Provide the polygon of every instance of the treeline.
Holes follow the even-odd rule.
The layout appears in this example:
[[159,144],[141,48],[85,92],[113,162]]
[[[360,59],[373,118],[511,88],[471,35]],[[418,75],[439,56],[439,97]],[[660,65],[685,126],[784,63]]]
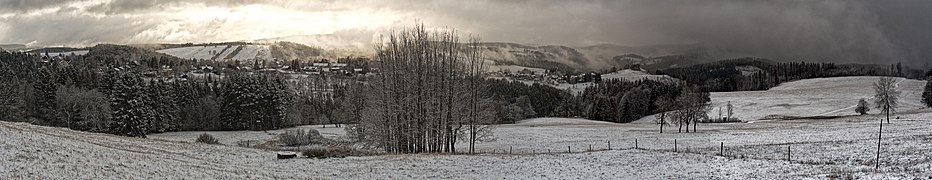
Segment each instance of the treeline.
[[813,63],[799,62],[777,63],[765,59],[755,58],[743,58],[696,65],[688,67],[666,69],[657,71],[656,74],[671,76],[699,86],[704,90],[717,92],[738,91],[765,90],[785,82],[805,79],[816,78],[850,76],[903,76],[907,71],[899,64],[892,65],[888,68],[878,65],[843,64],[827,63]]
[[[210,75],[203,81],[180,79],[170,73],[166,77],[144,78],[141,73],[152,69],[144,62],[150,58],[126,59],[119,53],[115,57],[95,55],[87,56],[46,57],[18,52],[0,52],[0,121],[24,121],[42,125],[62,127],[85,131],[111,133],[121,135],[143,137],[147,134],[183,130],[267,130],[305,124],[319,123],[332,114],[333,99],[334,83],[318,78],[290,81],[280,75],[244,72],[221,76]],[[315,87],[298,93],[295,82],[308,81],[300,87]]]
[[[497,115],[497,123],[514,123],[519,120],[540,117],[584,117],[588,119],[604,121],[624,123],[633,121],[649,115],[675,109],[671,102],[657,103],[661,101],[674,101],[687,89],[685,85],[671,81],[644,80],[630,81],[612,79],[602,81],[587,88],[578,95],[549,86],[535,83],[531,85],[517,81],[499,80],[486,80],[482,96],[492,101],[494,111]],[[704,102],[708,102],[708,93],[703,93],[701,98]]]
[[[579,104],[583,105],[584,109],[583,115],[589,119],[606,121],[624,123],[634,121],[646,116],[664,111],[673,110],[656,103],[662,99],[676,99],[684,90],[684,86],[674,82],[667,82],[651,80],[628,81],[613,79],[596,84],[585,89],[579,97]],[[708,99],[707,93],[704,98]]]
[[536,83],[529,85],[523,82],[503,80],[489,79],[484,81],[481,96],[491,101],[491,105],[495,112],[497,118],[495,122],[500,123],[514,123],[520,120],[537,117],[541,117],[558,116],[563,117],[575,115],[578,113],[565,113],[560,110],[563,101],[574,99],[570,93],[557,89],[553,87]]

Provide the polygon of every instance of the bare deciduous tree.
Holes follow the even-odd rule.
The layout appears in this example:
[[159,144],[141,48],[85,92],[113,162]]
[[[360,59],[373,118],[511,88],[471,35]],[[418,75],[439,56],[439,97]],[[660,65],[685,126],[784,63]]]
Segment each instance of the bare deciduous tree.
[[[896,83],[894,78],[890,77],[882,77],[874,84],[875,96],[874,95],[876,107],[880,109],[881,113],[885,114],[888,125],[890,122],[890,113],[895,111],[897,104],[898,98],[901,93],[900,91],[896,89]],[[883,120],[881,120],[878,136],[878,146],[877,153],[876,168],[879,168],[880,160],[881,141],[882,135],[882,128]]]
[[656,116],[656,120],[655,120],[660,126],[660,133],[663,133],[663,128],[667,123],[667,119],[666,121],[667,116],[669,113],[668,111],[672,110],[675,106],[673,101],[675,101],[670,96],[664,95],[660,97],[654,102],[657,107],[659,112]]
[[927,81],[923,92],[921,96],[922,98],[922,102],[928,107],[932,107],[932,77],[927,77]]
[[731,102],[732,101],[728,101],[727,104],[727,114],[726,121],[731,121],[732,117],[734,114],[734,107]]
[[887,123],[890,124],[890,114],[894,112],[898,105],[898,100],[900,93],[902,92],[896,89],[896,80],[891,77],[881,77],[874,85],[875,94],[874,97],[875,105],[881,112],[881,113],[886,115]]

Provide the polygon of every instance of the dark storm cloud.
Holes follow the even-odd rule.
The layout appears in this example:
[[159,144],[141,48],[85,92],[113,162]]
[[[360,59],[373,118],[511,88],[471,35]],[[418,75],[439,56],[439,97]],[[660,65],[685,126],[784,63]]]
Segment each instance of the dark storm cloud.
[[915,66],[928,66],[928,57],[932,56],[932,38],[929,34],[932,29],[932,1],[909,0],[879,1],[842,0],[804,1],[791,0],[781,1],[716,0],[708,1],[656,0],[616,1],[487,1],[480,0],[451,3],[437,3],[419,7],[436,14],[433,24],[456,24],[478,32],[487,40],[498,40],[583,46],[604,43],[639,45],[678,43],[695,43],[733,53],[767,57],[782,60],[828,61],[858,63],[887,63],[902,62]]
[[[788,60],[829,61],[861,63],[886,63],[902,61],[914,66],[927,66],[932,50],[932,1],[912,0],[873,1],[867,0],[830,0],[818,1],[784,0],[776,1],[720,0],[689,1],[677,0],[582,0],[574,1],[552,0],[415,0],[403,1],[373,0],[311,0],[307,1],[213,0],[194,1],[178,0],[151,1],[145,0],[111,0],[89,1],[55,0],[0,0],[0,14],[16,13],[0,22],[0,31],[6,30],[9,35],[0,35],[0,41],[23,43],[34,41],[50,43],[134,42],[147,40],[135,34],[149,33],[142,37],[157,38],[162,31],[152,31],[151,28],[166,27],[172,17],[152,17],[139,14],[168,11],[185,7],[238,7],[252,5],[262,5],[309,12],[347,11],[357,9],[405,14],[404,18],[395,20],[402,25],[409,25],[416,17],[430,26],[449,26],[482,36],[484,40],[581,46],[609,43],[631,45],[694,43],[729,52]],[[28,17],[19,14],[54,7],[60,8],[58,13],[39,17]],[[200,31],[180,26],[169,32],[199,33],[216,31]],[[90,2],[90,6],[79,8],[71,6],[77,2]],[[212,28],[210,25],[191,28]],[[124,29],[109,34],[115,28]],[[70,26],[66,29],[51,27]],[[44,32],[40,36],[32,32]]]

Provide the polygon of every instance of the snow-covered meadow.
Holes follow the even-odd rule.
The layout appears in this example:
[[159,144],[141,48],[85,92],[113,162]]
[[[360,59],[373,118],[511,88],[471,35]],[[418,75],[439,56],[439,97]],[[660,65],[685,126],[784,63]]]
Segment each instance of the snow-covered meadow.
[[[883,178],[929,178],[932,135],[926,130],[932,127],[931,120],[899,120],[885,126],[883,167],[879,172],[873,169],[874,138],[876,121],[867,118],[848,120],[774,122],[703,125],[698,133],[673,133],[672,128],[665,134],[656,133],[655,127],[644,124],[609,124],[580,120],[548,119],[503,126],[494,131],[498,140],[479,144],[480,151],[498,150],[498,154],[466,155],[440,155],[432,154],[371,156],[328,159],[301,159],[275,160],[275,152],[225,145],[209,145],[183,141],[132,138],[16,123],[0,122],[0,134],[7,139],[0,144],[0,179],[99,178],[147,178],[288,179],[299,178],[376,179],[436,179],[441,178],[464,179],[619,179],[639,177],[651,179],[725,179],[828,178],[849,176]],[[793,143],[793,162],[782,161],[782,145],[772,143]],[[596,144],[595,149],[605,149],[599,142],[614,141],[613,150],[579,152],[589,144]],[[542,153],[543,149],[561,150],[566,146],[573,146],[573,153]],[[715,148],[718,142],[726,142],[726,157],[719,156]],[[672,152],[671,142],[674,138],[679,141],[680,152]],[[641,149],[632,149],[633,138],[638,138]],[[511,146],[515,146],[514,155],[501,154]],[[924,112],[920,117],[931,118],[932,113]],[[524,154],[536,149],[537,154]]]
[[41,53],[37,53],[35,54],[42,55],[47,55],[52,57],[57,56],[61,56],[80,55],[84,55],[88,53],[90,51],[86,50],[78,50],[76,51],[58,52]]
[[[838,77],[836,78],[824,78],[808,79],[784,83],[767,91],[719,92],[711,93],[713,110],[709,112],[710,117],[718,117],[718,107],[724,108],[729,101],[734,105],[737,118],[741,120],[750,121],[764,119],[768,116],[835,116],[856,115],[854,109],[859,99],[864,99],[872,103],[872,97],[874,92],[872,84],[877,81],[880,77]],[[898,109],[905,110],[922,108],[921,99],[922,88],[925,84],[925,81],[897,78],[898,89],[903,92]],[[872,110],[876,113],[880,111]]]
[[304,126],[301,126],[276,130],[262,131],[193,131],[171,132],[154,134],[148,135],[148,138],[177,141],[184,141],[193,142],[200,135],[205,133],[210,135],[216,137],[221,144],[230,145],[236,145],[236,141],[252,141],[265,142],[275,139],[277,135],[289,130],[302,130],[313,129],[318,131],[323,137],[333,139],[339,139],[345,137],[345,132],[343,127],[336,127],[336,125],[308,125]]
[[[842,109],[828,115],[847,115],[855,113],[849,108],[857,99],[869,96],[875,77],[849,77],[803,80],[784,84],[769,91],[720,93],[712,93],[713,104],[730,101],[737,106],[736,115],[749,122],[733,123],[699,124],[697,132],[677,133],[678,126],[667,126],[661,134],[658,125],[647,122],[620,124],[569,118],[544,118],[524,120],[516,124],[498,125],[491,140],[477,144],[478,155],[415,154],[411,155],[388,155],[323,159],[275,159],[276,152],[230,145],[239,140],[270,140],[283,131],[176,132],[150,135],[148,139],[141,139],[0,121],[0,179],[56,179],[65,178],[92,179],[103,177],[122,179],[148,179],[157,178],[180,179],[310,179],[324,178],[345,179],[667,179],[819,179],[858,177],[872,179],[932,179],[932,109],[919,107],[916,92],[923,85],[920,81],[901,80],[898,85],[904,92],[897,119],[883,126],[881,168],[874,169],[880,115],[876,110],[865,116],[844,116],[832,119],[757,120],[768,115],[817,115]],[[317,129],[325,137],[340,138],[346,134],[340,127],[301,126],[294,129]],[[211,145],[192,143],[200,133],[208,133],[217,137],[225,145]],[[793,102],[797,104],[789,109],[765,108]],[[466,151],[466,144],[458,144],[459,152]],[[790,151],[790,161],[786,160],[787,147]]]
[[271,60],[272,58],[268,45],[210,45],[208,46],[193,46],[158,50],[157,52],[163,53],[185,59],[196,59],[222,61],[233,61],[237,60],[241,61],[246,60]]

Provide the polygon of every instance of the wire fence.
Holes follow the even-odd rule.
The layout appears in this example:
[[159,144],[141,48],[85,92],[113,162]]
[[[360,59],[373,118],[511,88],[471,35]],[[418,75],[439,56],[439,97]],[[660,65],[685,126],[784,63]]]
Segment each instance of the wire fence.
[[[541,147],[530,148],[526,147],[518,148],[511,146],[504,148],[479,149],[477,153],[481,154],[502,155],[529,155],[552,154],[582,153],[612,150],[638,150],[718,156],[732,158],[768,160],[783,161],[794,163],[820,165],[851,164],[872,165],[876,162],[875,157],[877,139],[860,139],[833,141],[801,142],[773,143],[739,144],[731,145],[726,141],[703,140],[657,139],[629,139],[625,140],[592,142],[586,143],[575,142],[570,145],[549,145],[545,148]],[[906,137],[883,138],[888,141]],[[932,137],[928,134],[924,137]]]

